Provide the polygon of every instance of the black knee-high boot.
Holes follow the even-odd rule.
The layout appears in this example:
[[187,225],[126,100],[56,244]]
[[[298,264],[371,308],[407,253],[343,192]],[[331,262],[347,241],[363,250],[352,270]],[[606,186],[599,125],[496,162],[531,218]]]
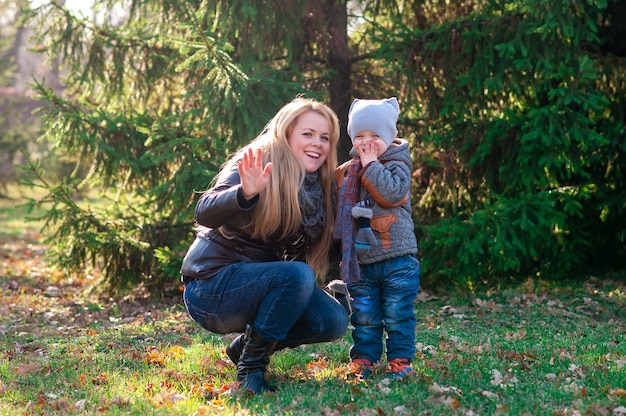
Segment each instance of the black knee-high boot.
[[[246,333],[243,333],[233,340],[229,346],[225,348],[226,353],[232,362],[236,365],[238,364],[241,355],[244,347],[247,341]],[[280,350],[286,348],[284,345],[278,342],[274,349],[272,353]]]
[[246,341],[239,359],[237,366],[237,380],[240,389],[243,389],[249,393],[256,395],[269,391],[274,391],[267,383],[264,376],[272,353],[278,341],[267,341],[260,337],[254,330],[251,325],[247,325],[245,335]]
[[232,362],[237,365],[242,352],[246,342],[247,342],[247,338],[245,333],[243,333],[234,339],[228,347],[226,347],[226,353]]

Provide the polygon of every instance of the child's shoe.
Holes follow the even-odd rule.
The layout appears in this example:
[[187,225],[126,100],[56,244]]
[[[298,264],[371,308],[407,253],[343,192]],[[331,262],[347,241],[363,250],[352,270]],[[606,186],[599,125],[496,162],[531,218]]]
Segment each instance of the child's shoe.
[[348,365],[347,378],[352,379],[366,379],[370,376],[373,366],[371,362],[367,359],[363,358],[354,358]]
[[396,358],[389,360],[388,365],[386,372],[387,376],[393,379],[400,379],[413,376],[415,372],[412,367],[410,360],[405,358]]

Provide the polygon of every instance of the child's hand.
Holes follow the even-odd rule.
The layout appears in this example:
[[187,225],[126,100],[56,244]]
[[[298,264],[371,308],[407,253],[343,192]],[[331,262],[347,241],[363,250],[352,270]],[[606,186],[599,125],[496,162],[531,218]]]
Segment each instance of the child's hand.
[[369,140],[364,143],[361,143],[356,146],[355,149],[361,160],[362,166],[365,166],[374,161],[378,160],[378,152],[379,150],[377,142],[373,140]]
[[354,244],[358,256],[363,255],[370,251],[371,247],[378,247],[378,242],[371,228],[371,223],[370,221],[373,215],[372,209],[358,206],[354,206],[351,211],[353,216],[356,220],[358,229]]

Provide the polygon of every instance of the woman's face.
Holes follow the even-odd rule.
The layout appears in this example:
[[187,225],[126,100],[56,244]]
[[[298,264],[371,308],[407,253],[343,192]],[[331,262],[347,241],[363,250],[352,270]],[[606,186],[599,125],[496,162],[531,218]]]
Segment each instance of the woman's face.
[[330,124],[324,116],[314,111],[308,111],[298,117],[295,127],[287,139],[290,146],[303,163],[307,174],[312,173],[317,171],[327,159],[330,149],[331,128]]

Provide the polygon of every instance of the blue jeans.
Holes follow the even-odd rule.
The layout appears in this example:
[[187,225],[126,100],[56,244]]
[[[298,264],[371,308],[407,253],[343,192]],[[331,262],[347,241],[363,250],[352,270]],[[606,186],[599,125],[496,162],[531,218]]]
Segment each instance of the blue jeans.
[[237,263],[224,267],[217,275],[205,280],[194,280],[186,284],[183,296],[186,308],[191,318],[210,332],[221,334],[233,332],[244,332],[247,324],[252,324],[256,332],[266,341],[279,341],[282,347],[294,347],[304,344],[325,342],[338,339],[343,336],[349,323],[346,310],[337,300],[325,291],[317,287],[313,270],[306,263],[297,261],[278,261],[259,263]]
[[360,266],[361,272],[361,279],[357,282],[348,285],[349,293],[353,297],[351,322],[354,327],[352,334],[354,343],[350,350],[350,358],[366,358],[372,363],[379,361],[383,352],[383,330],[387,335],[386,344],[388,360],[396,358],[407,358],[411,360],[415,357],[415,336],[416,320],[414,310],[414,302],[419,286],[420,264],[416,257],[412,255],[406,255],[370,264]]

